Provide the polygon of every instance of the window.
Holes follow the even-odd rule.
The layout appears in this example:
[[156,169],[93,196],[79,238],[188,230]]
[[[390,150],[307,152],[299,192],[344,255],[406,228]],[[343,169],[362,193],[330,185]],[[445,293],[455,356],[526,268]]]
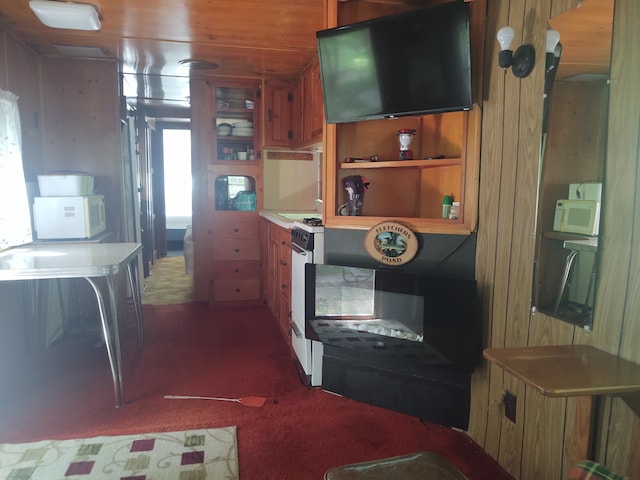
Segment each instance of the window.
[[0,90],[0,250],[30,242],[32,241],[31,220],[22,160],[21,143],[21,133],[18,104],[17,103],[18,97],[11,92]]

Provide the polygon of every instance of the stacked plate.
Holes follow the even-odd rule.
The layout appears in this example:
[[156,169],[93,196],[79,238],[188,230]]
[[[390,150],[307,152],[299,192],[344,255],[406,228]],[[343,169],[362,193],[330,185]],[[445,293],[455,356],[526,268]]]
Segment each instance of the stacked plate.
[[235,122],[233,125],[232,135],[237,136],[253,136],[254,131],[253,127],[253,123],[248,121],[244,121],[240,122]]

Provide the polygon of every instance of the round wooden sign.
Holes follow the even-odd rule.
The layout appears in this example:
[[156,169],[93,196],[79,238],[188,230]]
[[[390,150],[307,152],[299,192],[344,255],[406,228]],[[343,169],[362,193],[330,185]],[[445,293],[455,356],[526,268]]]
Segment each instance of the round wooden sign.
[[401,265],[406,263],[413,259],[417,252],[418,246],[418,241],[416,235],[408,228],[400,223],[388,221],[389,222],[383,222],[371,228],[365,237],[364,242],[365,249],[373,258],[382,263],[388,265]]

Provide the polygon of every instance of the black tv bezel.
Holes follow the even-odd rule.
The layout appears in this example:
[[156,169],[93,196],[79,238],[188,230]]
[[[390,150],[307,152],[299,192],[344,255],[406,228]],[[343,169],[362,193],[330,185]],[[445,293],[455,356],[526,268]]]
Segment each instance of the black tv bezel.
[[[402,117],[462,111],[470,111],[473,107],[473,89],[472,72],[470,7],[467,2],[459,1],[454,1],[425,7],[352,23],[318,31],[316,33],[318,56],[320,67],[323,101],[326,123],[331,124],[349,123],[363,121],[400,118]],[[454,7],[462,8],[466,13],[466,20],[468,71],[466,90],[468,101],[461,104],[448,107],[421,108],[413,110],[408,110],[360,115],[354,116],[348,119],[334,119],[329,116],[326,99],[325,76],[322,64],[322,51],[320,43],[322,38],[344,33],[358,29],[367,28],[369,25],[388,22],[394,22],[406,17],[414,16],[417,11],[439,13],[436,11]]]

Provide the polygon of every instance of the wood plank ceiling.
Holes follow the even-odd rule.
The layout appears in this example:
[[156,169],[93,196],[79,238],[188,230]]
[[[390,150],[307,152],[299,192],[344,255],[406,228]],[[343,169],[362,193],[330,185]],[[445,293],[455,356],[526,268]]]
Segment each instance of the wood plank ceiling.
[[[91,57],[101,56],[118,59],[122,66],[125,94],[147,104],[170,104],[187,105],[189,69],[180,64],[181,60],[192,59],[217,63],[216,75],[229,77],[270,78],[294,79],[316,54],[315,32],[323,28],[323,0],[231,0],[79,0],[92,4],[98,9],[102,23],[101,30],[96,32],[54,29],[44,26],[30,9],[28,0],[0,0],[0,25],[30,46],[41,55],[71,55]],[[612,20],[613,0],[585,0],[577,10],[579,15],[560,15],[551,22],[551,26],[561,31],[563,48],[559,79],[586,72],[599,73],[608,71]],[[599,22],[602,35],[585,35],[583,25],[592,25]],[[84,48],[72,53],[61,53],[57,46]],[[395,2],[400,0],[369,0],[375,2]]]
[[55,29],[44,26],[30,9],[28,0],[0,0],[0,26],[23,41],[41,55],[50,56],[62,55],[57,45],[67,47],[91,47],[75,53],[76,56],[116,58],[121,62],[125,85],[125,95],[137,97],[144,103],[165,103],[187,104],[189,69],[180,65],[180,60],[191,59],[213,62],[220,66],[214,71],[217,75],[229,77],[262,77],[292,79],[310,62],[316,51],[315,32],[323,27],[323,0],[231,0],[79,0],[85,3],[91,3],[98,9],[102,25],[99,32]]

